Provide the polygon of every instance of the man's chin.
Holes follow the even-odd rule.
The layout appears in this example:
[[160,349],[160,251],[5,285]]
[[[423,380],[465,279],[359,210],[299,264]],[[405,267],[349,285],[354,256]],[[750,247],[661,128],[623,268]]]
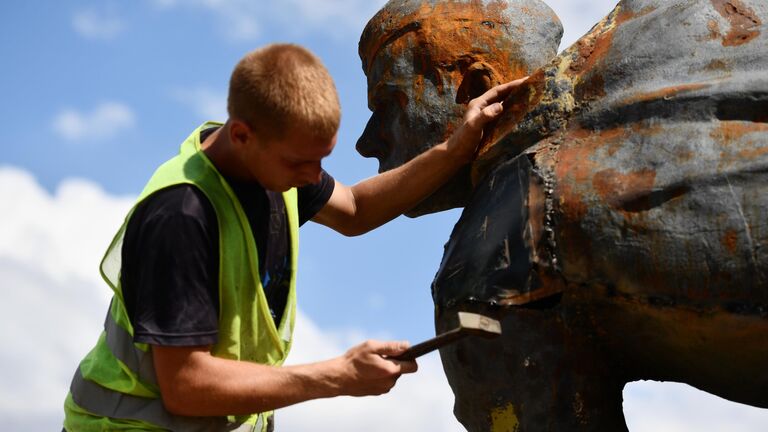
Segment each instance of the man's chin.
[[[289,190],[295,186],[283,185],[263,185],[264,188],[272,192],[279,193],[283,193]],[[300,186],[296,186],[294,187],[298,187]]]

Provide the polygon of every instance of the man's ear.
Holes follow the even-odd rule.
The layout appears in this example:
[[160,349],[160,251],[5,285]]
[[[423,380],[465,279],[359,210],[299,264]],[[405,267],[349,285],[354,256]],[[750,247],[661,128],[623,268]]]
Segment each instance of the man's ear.
[[494,69],[489,65],[483,62],[475,62],[464,72],[461,83],[457,91],[456,100],[456,104],[467,104],[473,99],[483,94],[499,83],[498,75]]
[[231,143],[241,148],[248,140],[251,130],[249,126],[244,122],[240,120],[234,119],[230,119],[229,134],[229,138]]

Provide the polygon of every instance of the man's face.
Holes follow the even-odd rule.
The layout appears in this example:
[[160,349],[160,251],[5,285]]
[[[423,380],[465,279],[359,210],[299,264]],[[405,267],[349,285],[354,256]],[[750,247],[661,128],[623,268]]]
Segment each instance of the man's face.
[[264,140],[249,143],[244,159],[252,176],[256,178],[263,187],[274,192],[283,192],[293,187],[298,187],[319,182],[321,177],[321,160],[331,154],[337,139],[336,135],[330,140],[315,139],[311,134],[297,130],[291,130],[282,139]]

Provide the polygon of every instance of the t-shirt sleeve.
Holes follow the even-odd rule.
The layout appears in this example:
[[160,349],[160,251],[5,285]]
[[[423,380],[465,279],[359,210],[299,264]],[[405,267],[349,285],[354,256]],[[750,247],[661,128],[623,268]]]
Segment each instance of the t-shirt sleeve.
[[162,190],[149,197],[137,207],[127,227],[122,252],[123,260],[121,278],[126,308],[134,328],[134,341],[163,346],[196,346],[216,344],[218,337],[218,227],[214,209],[202,192],[191,185],[181,185]]
[[329,200],[335,187],[335,179],[323,170],[321,174],[321,179],[318,183],[312,184],[298,188],[298,192],[297,197],[298,201],[299,223],[300,226],[313,218],[326,204]]

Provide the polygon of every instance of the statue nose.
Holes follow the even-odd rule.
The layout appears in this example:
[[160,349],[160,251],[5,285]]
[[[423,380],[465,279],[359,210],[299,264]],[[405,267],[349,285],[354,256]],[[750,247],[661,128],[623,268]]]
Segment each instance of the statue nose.
[[376,158],[380,161],[386,157],[387,149],[386,139],[384,139],[379,131],[379,123],[373,115],[369,120],[362,134],[359,138],[356,144],[356,149],[361,156],[368,158]]

